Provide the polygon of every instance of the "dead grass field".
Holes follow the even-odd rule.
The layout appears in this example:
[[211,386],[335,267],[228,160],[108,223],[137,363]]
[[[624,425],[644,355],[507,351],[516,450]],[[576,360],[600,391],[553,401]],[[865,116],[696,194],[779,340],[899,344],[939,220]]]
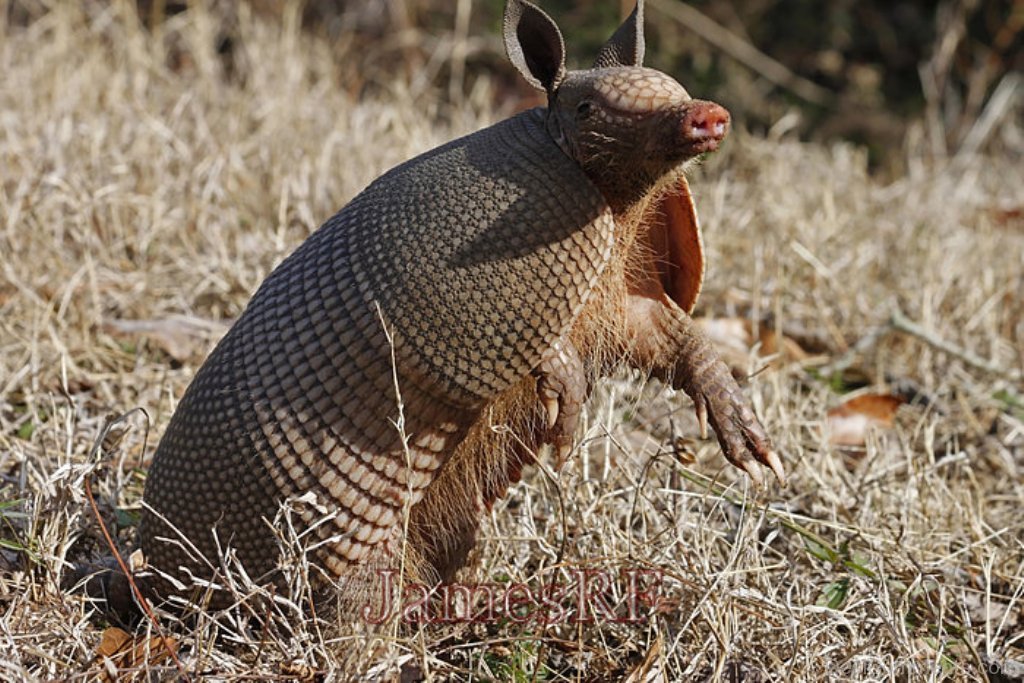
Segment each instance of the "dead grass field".
[[[249,615],[216,614],[187,625],[161,618],[193,680],[345,679],[340,666],[355,661],[379,680],[417,680],[602,681],[1024,680],[1024,165],[1018,151],[935,164],[909,158],[907,175],[884,183],[867,175],[865,154],[849,146],[818,147],[786,139],[756,139],[739,132],[692,177],[711,263],[698,314],[721,321],[753,400],[786,463],[791,484],[759,492],[723,461],[715,441],[685,441],[697,431],[687,397],[622,378],[604,386],[586,414],[587,438],[566,465],[531,469],[485,523],[477,567],[465,572],[465,582],[570,580],[574,569],[648,568],[662,573],[660,608],[637,624],[455,624],[396,629],[388,638],[334,633],[308,618],[261,631]],[[70,562],[106,553],[85,498],[87,478],[108,522],[128,544],[146,467],[174,405],[213,342],[275,263],[380,172],[421,151],[499,119],[483,86],[452,112],[399,82],[377,101],[355,101],[335,87],[329,51],[294,28],[240,17],[240,76],[225,78],[213,48],[214,19],[198,9],[169,19],[161,41],[140,30],[121,2],[85,15],[70,2],[24,27],[0,27],[0,573],[0,680],[88,680],[111,668],[95,655],[106,624],[80,595],[60,589]],[[826,414],[855,386],[908,398],[891,426],[870,430],[862,447],[834,446]],[[128,418],[132,427],[114,453],[92,450],[108,416],[140,407],[149,413]],[[765,323],[788,339],[779,353],[729,332],[735,319]],[[136,668],[164,681],[179,675],[171,661],[140,657]],[[895,313],[923,328],[923,337],[889,325]],[[1020,107],[1000,134],[1021,142]],[[179,54],[177,70],[166,67],[168,44]]]

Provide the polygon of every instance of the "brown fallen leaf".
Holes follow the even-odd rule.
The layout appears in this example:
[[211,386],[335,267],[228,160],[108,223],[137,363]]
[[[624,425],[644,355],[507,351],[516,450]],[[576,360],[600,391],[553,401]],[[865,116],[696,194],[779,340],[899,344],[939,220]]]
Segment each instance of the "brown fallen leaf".
[[675,457],[676,461],[682,465],[687,466],[694,464],[696,461],[696,443],[694,439],[677,435],[672,441],[670,446],[672,455]]
[[124,670],[140,668],[147,665],[159,665],[171,659],[173,653],[177,652],[178,644],[174,639],[155,636],[148,638],[139,638],[117,627],[108,627],[102,634],[100,643],[97,647],[95,664],[100,670],[97,677],[103,681],[123,680]]
[[801,361],[807,359],[808,355],[797,342],[776,330],[759,324],[756,336],[749,320],[744,318],[701,318],[694,320],[713,343],[728,366],[732,369],[734,374],[744,375],[748,372],[750,349],[759,341],[758,356],[763,357],[779,354],[784,362]]
[[893,427],[895,415],[899,407],[905,403],[905,398],[891,394],[860,394],[829,410],[827,416],[830,443],[839,446],[865,446],[870,429],[889,429]]
[[780,334],[777,330],[762,326],[759,331],[759,340],[761,344],[759,355],[766,356],[780,354],[785,361],[789,362],[806,360],[810,356],[795,340],[784,334]]
[[999,228],[1024,230],[1024,206],[992,208],[987,211],[989,215],[995,225]]
[[164,319],[128,319],[108,320],[103,323],[103,330],[115,336],[128,337],[143,337],[151,341],[175,360],[184,362],[202,353],[210,343],[224,335],[232,321],[217,321],[188,316],[172,316]]

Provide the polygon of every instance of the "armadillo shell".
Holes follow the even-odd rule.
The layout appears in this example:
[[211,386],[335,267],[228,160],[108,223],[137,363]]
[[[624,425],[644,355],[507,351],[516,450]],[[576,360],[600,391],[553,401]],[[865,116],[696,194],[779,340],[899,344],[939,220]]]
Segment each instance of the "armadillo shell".
[[[320,563],[340,575],[349,563],[366,561],[375,548],[392,540],[404,503],[414,504],[487,403],[530,372],[581,311],[611,255],[616,227],[606,203],[578,166],[558,149],[544,128],[544,110],[532,110],[424,154],[384,174],[316,232],[267,278],[245,311],[199,371],[174,414],[148,473],[140,538],[150,565],[182,578],[183,568],[205,576],[219,570],[229,545],[253,579],[273,574],[279,557],[277,533],[292,527],[317,546]],[[272,524],[282,500],[300,498],[290,525]],[[409,440],[406,451],[398,423]]]

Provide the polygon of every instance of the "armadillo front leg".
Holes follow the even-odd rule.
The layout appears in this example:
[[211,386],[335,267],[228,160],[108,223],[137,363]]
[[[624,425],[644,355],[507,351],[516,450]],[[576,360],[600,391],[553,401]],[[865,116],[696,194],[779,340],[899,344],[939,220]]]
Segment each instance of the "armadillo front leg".
[[537,377],[537,392],[544,409],[546,431],[543,441],[552,445],[555,451],[557,463],[561,464],[571,451],[575,432],[578,425],[581,410],[589,395],[590,387],[585,366],[577,349],[569,339],[563,338],[553,345],[551,352],[534,372]]
[[771,468],[781,482],[785,484],[785,476],[780,459],[772,449],[771,441],[729,369],[691,317],[666,298],[659,300],[631,294],[627,313],[634,342],[633,348],[634,360],[638,365],[651,368],[652,374],[667,382],[677,389],[681,388],[693,399],[703,438],[707,435],[707,423],[711,425],[717,435],[725,457],[735,466],[747,472],[758,485],[763,479],[756,462]]

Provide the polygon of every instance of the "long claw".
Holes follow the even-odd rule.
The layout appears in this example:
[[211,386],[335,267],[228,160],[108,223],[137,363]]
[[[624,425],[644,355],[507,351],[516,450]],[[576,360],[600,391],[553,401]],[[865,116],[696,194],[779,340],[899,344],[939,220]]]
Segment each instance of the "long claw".
[[550,429],[554,427],[558,418],[559,410],[558,400],[557,396],[547,396],[542,399],[547,418],[547,428]]
[[708,410],[706,401],[700,399],[695,402],[696,415],[698,420],[701,438],[704,439],[708,439]]
[[753,460],[746,460],[739,464],[741,469],[745,471],[749,476],[757,489],[762,489],[764,485],[764,478],[760,471],[760,467]]
[[768,452],[764,460],[774,473],[781,485],[786,487],[787,481],[783,466],[778,454],[774,451],[768,451]]

